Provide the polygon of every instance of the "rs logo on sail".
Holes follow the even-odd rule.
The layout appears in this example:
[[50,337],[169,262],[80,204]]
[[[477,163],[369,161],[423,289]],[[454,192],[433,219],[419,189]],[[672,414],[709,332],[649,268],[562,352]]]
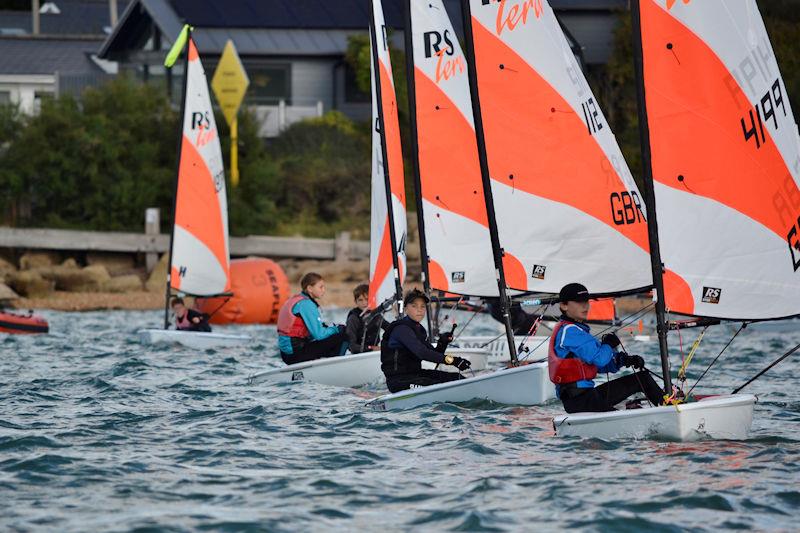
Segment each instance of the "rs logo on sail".
[[506,0],[482,0],[482,5],[487,6],[493,3],[499,3],[496,20],[496,34],[500,36],[506,27],[511,32],[521,23],[526,25],[531,9],[536,19],[540,18],[543,12],[543,4],[542,0],[527,0],[512,2],[510,7],[506,6],[509,2]]
[[195,139],[195,146],[201,147],[216,138],[216,130],[211,130],[211,122],[209,114],[209,110],[203,113],[199,112],[192,112],[191,119],[191,127],[192,131],[197,130],[197,135]]
[[[430,58],[434,55],[438,56],[435,75],[435,82],[439,83],[442,79],[447,80],[457,74],[465,72],[466,66],[463,55],[452,58],[456,52],[448,29],[442,33],[435,31],[425,32],[423,36],[424,40],[425,57]],[[445,59],[445,55],[450,56],[450,59]],[[443,41],[446,46],[442,46]]]

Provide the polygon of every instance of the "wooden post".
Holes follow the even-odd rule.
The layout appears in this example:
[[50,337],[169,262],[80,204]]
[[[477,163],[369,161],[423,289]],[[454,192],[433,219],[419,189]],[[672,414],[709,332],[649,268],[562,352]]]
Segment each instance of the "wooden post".
[[[153,239],[160,234],[160,208],[147,208],[145,212],[145,234],[152,237]],[[158,262],[159,257],[157,252],[147,252],[145,261],[147,273],[150,273]]]
[[349,259],[350,245],[350,232],[345,231],[337,234],[334,241],[334,260],[337,262],[346,261]]

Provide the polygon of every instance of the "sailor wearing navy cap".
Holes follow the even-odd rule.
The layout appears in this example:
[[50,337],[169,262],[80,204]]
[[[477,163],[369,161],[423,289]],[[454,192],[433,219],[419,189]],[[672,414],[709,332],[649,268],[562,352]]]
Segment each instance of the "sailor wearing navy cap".
[[[569,283],[562,288],[559,295],[559,304],[562,315],[551,336],[548,357],[550,380],[556,384],[556,392],[568,413],[614,411],[614,406],[637,392],[644,392],[650,402],[656,405],[663,403],[661,389],[645,369],[643,357],[616,350],[622,344],[614,333],[605,334],[599,342],[592,335],[586,322],[590,306],[589,293],[586,287],[578,283]],[[598,373],[615,373],[623,367],[638,369],[635,373],[624,376],[595,387],[593,380]]]
[[452,333],[441,334],[435,349],[427,340],[426,329],[420,324],[426,314],[426,305],[430,299],[422,292],[415,289],[406,294],[404,300],[405,316],[392,323],[386,328],[381,345],[381,366],[386,378],[387,387],[393,393],[416,386],[424,386],[456,380],[463,377],[458,373],[422,369],[422,360],[440,364],[451,365],[462,371],[470,368],[471,364],[469,360],[445,354],[446,349],[452,338]]

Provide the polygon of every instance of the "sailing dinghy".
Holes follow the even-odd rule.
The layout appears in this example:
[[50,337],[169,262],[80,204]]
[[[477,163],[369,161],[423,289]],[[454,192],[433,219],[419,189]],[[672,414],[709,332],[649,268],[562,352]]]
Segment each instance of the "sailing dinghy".
[[[383,302],[402,302],[402,285],[406,270],[405,246],[407,234],[405,185],[397,104],[383,10],[380,0],[374,0],[372,4],[370,31],[371,52],[372,124],[372,166],[369,306],[373,309]],[[362,353],[321,359],[291,365],[259,373],[249,378],[250,383],[298,381],[309,381],[333,386],[354,387],[383,381],[379,350]],[[480,349],[448,350],[447,352],[470,360],[476,370],[487,368],[487,351]]]
[[251,341],[250,336],[176,330],[169,330],[169,307],[172,290],[182,295],[209,297],[231,295],[226,186],[221,148],[204,70],[189,27],[185,25],[166,61],[174,61],[186,45],[186,54],[182,110],[182,128],[179,141],[179,153],[174,202],[174,216],[167,275],[164,329],[146,329],[138,331],[142,344],[163,342],[178,343],[191,348],[200,349],[241,345]]
[[497,240],[494,208],[487,190],[487,175],[482,169],[476,135],[475,107],[469,84],[470,70],[442,1],[405,1],[407,68],[412,127],[412,151],[415,155],[415,181],[425,288],[474,296],[500,297],[505,317],[507,351],[514,366],[461,380],[408,390],[381,396],[368,402],[368,407],[377,410],[405,409],[436,402],[461,402],[479,399],[514,405],[534,405],[543,403],[554,397],[554,388],[549,382],[547,364],[542,362],[518,365],[516,348],[508,317],[508,300]]
[[[659,340],[666,390],[670,391],[670,362],[666,346],[666,311],[707,318],[706,324],[722,321],[737,322],[777,320],[800,314],[800,164],[800,139],[779,68],[755,0],[686,2],[635,0],[632,4],[644,176],[649,192],[650,231],[656,292]],[[699,402],[613,413],[567,415],[553,420],[558,434],[596,437],[649,436],[687,440],[707,438],[745,439],[751,426],[755,397],[747,393],[705,398]]]

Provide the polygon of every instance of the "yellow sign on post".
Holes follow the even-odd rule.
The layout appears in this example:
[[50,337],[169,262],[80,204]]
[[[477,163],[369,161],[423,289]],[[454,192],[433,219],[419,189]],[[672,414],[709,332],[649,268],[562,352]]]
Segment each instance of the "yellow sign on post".
[[238,133],[237,114],[249,84],[249,79],[232,41],[228,40],[225,46],[211,83],[212,88],[220,105],[231,132],[231,182],[233,186],[237,186],[239,181],[238,162]]

